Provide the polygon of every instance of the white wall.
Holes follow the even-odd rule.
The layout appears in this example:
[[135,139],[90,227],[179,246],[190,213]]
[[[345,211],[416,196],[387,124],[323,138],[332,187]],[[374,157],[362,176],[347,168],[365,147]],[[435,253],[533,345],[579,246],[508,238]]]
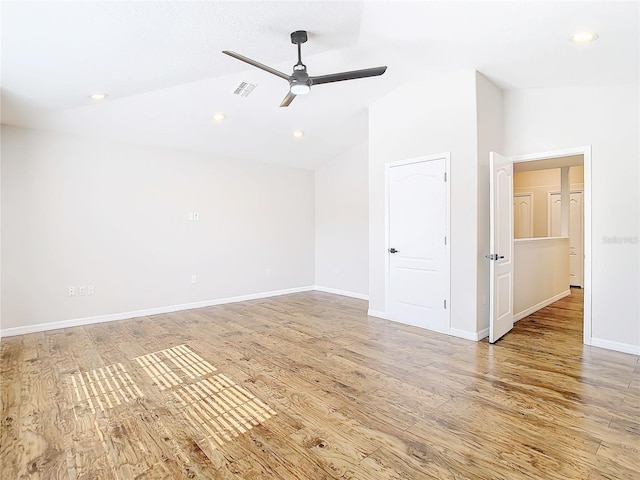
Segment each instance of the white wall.
[[[2,325],[3,329],[173,305],[309,286],[314,284],[314,171],[215,158],[210,155],[124,145],[2,126]],[[95,285],[95,296],[67,297],[67,286]],[[200,212],[201,221],[187,221],[187,212]],[[198,275],[198,284],[190,284],[191,274]]]
[[478,165],[477,157],[476,72],[469,70],[435,75],[411,82],[394,91],[371,106],[369,116],[369,284],[370,308],[372,312],[385,313],[385,262],[387,257],[385,247],[385,188],[384,165],[389,162],[445,152],[451,152],[450,169],[451,197],[451,327],[459,334],[473,335],[477,330],[477,265],[478,245],[475,233],[477,229]]
[[368,298],[368,157],[368,144],[364,141],[319,167],[315,171],[315,283],[317,287],[329,291],[342,292],[362,298]]
[[637,294],[640,289],[640,195],[638,186],[640,157],[638,137],[639,125],[639,85],[622,85],[610,87],[536,89],[509,91],[504,93],[505,155],[527,154],[592,144],[592,344],[640,353],[640,305]]
[[569,275],[569,239],[556,237],[554,238],[519,239],[514,241],[514,294],[513,304],[514,320],[518,320],[570,294]]
[[[364,145],[344,154],[345,166],[328,165],[317,172],[322,190],[318,195],[319,249],[314,251],[314,172],[221,159],[206,155],[105,143],[3,126],[1,171],[2,329],[12,327],[306,286],[315,282],[360,293],[365,281],[362,257],[344,279],[330,270],[335,263],[328,254],[341,229],[325,220],[340,210],[328,192],[335,188],[341,197],[350,195],[347,185],[332,181],[333,169],[358,182]],[[500,92],[473,71],[445,73],[405,85],[371,106],[369,122],[369,293],[371,310],[384,312],[384,163],[449,150],[451,154],[452,244],[452,327],[460,332],[481,332],[487,319],[486,306],[479,304],[486,288],[484,266],[487,191],[485,153],[500,144],[500,96],[504,104],[504,153],[511,156],[592,144],[593,243],[593,344],[612,348],[640,352],[640,246],[638,242],[640,222],[638,120],[638,85],[563,89],[537,89]],[[96,296],[67,298],[67,285],[96,285]],[[362,218],[361,204],[354,203],[347,217]],[[201,222],[186,221],[187,211],[200,211]],[[188,284],[192,273],[199,275],[199,284]],[[358,184],[359,199],[365,190]]]
[[478,281],[477,286],[477,325],[476,330],[480,338],[488,335],[489,321],[490,263],[484,256],[491,253],[489,248],[490,232],[490,201],[489,182],[490,174],[489,155],[490,151],[503,152],[503,94],[501,90],[482,75],[476,72],[477,131],[478,175],[477,209],[478,215],[477,227],[478,231],[478,250],[476,258],[476,264]]

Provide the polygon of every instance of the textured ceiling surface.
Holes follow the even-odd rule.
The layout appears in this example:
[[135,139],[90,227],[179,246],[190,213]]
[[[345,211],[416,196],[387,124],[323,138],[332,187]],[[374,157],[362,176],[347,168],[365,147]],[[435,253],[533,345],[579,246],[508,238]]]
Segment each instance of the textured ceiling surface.
[[[389,2],[371,1],[113,1],[33,2],[4,0],[0,5],[2,36],[2,123],[79,134],[144,145],[208,152],[223,157],[257,160],[313,169],[367,137],[367,106],[403,83],[442,70],[476,69],[504,89],[626,84],[639,82],[639,2],[440,1]],[[296,60],[296,50],[289,40],[290,31],[308,29],[309,41],[303,45],[303,57],[311,76],[388,64],[388,71],[381,77],[316,86],[308,96],[297,98],[288,109],[277,107],[289,88],[285,81],[220,53],[227,48],[289,73]],[[601,38],[592,45],[575,45],[568,41],[570,34],[583,30],[597,31]],[[250,96],[244,99],[231,93],[242,80],[259,84]],[[89,99],[88,94],[106,91],[108,99],[99,103]],[[225,112],[227,120],[219,124],[210,120],[213,112]],[[294,128],[306,131],[300,140],[291,138]]]

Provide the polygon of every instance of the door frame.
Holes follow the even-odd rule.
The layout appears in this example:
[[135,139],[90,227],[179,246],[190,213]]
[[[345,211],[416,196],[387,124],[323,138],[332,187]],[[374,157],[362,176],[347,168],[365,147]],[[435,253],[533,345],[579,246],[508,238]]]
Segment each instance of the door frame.
[[389,184],[389,173],[391,168],[401,166],[444,159],[446,180],[445,183],[445,206],[446,210],[445,215],[445,227],[447,239],[446,248],[446,264],[447,268],[445,273],[447,290],[447,305],[445,309],[445,333],[449,334],[451,327],[451,262],[451,234],[450,227],[451,223],[450,186],[451,181],[450,174],[450,152],[444,152],[436,154],[428,155],[402,160],[385,163],[385,276],[385,315],[387,319],[391,319],[389,314],[390,296],[390,254],[388,250],[390,247],[390,220],[389,195],[390,191]]
[[583,190],[583,246],[584,250],[583,269],[583,290],[584,294],[583,315],[583,343],[587,345],[592,345],[592,224],[591,220],[592,210],[592,149],[590,144],[586,146],[576,147],[551,151],[530,154],[511,156],[514,163],[526,162],[550,159],[576,155],[583,155],[584,178]]

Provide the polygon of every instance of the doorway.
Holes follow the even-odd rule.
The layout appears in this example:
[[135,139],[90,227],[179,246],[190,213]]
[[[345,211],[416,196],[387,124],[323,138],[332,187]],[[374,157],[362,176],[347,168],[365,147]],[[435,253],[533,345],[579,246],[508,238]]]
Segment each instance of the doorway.
[[[584,169],[583,188],[580,196],[581,204],[580,208],[582,212],[580,227],[583,233],[583,252],[575,254],[582,255],[582,269],[580,273],[582,277],[583,297],[583,343],[589,345],[591,344],[591,229],[591,207],[592,203],[591,190],[591,146],[586,146],[560,150],[512,157],[515,170],[537,170],[577,166],[582,165]],[[567,200],[571,199],[570,192],[567,190]],[[574,258],[574,264],[578,260]]]

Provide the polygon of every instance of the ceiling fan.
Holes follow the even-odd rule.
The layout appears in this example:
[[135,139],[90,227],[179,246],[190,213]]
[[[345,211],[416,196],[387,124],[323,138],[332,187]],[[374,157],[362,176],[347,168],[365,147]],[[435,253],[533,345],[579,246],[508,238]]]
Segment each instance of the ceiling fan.
[[301,56],[301,45],[308,40],[307,32],[303,30],[291,32],[291,42],[297,45],[298,53],[298,62],[294,65],[292,74],[288,75],[275,69],[232,51],[224,50],[223,53],[289,81],[289,91],[281,103],[279,107],[287,107],[297,95],[304,95],[309,93],[312,85],[317,85],[334,82],[377,76],[381,75],[387,70],[386,66],[336,73],[318,76],[309,76],[307,73],[307,67],[302,63]]

